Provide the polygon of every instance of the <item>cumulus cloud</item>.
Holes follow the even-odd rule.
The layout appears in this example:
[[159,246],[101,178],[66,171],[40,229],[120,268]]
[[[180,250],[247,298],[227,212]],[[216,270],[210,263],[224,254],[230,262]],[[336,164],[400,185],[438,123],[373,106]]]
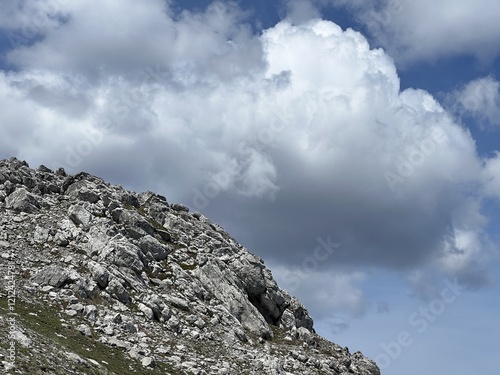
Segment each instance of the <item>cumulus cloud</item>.
[[[137,69],[139,74],[150,64],[163,66],[165,79],[171,76],[173,83],[180,81],[184,84],[202,81],[208,83],[213,79],[218,81],[230,79],[241,72],[257,68],[261,65],[260,47],[249,26],[239,21],[245,17],[244,12],[230,3],[214,2],[204,12],[194,13],[184,11],[179,14],[173,14],[165,1],[149,0],[138,2],[127,0],[123,2],[113,0],[97,5],[82,1],[53,1],[54,7],[41,7],[43,3],[26,0],[17,12],[22,15],[16,26],[5,21],[4,27],[8,27],[20,39],[27,39],[7,56],[8,61],[25,69],[49,69],[84,75],[88,78],[97,79],[112,75],[126,74],[128,80],[139,77],[131,75]],[[51,20],[52,27],[46,27],[47,20]],[[28,28],[34,29],[31,33],[26,32]],[[29,11],[37,7],[36,12]]]
[[[319,264],[311,276],[302,282],[298,292],[319,301],[328,300],[327,310],[342,308],[354,315],[365,312],[361,285],[366,267],[410,271],[438,264],[441,271],[460,276],[471,269],[464,282],[483,272],[485,238],[473,235],[484,228],[479,192],[488,170],[476,154],[474,140],[428,92],[412,89],[401,92],[394,62],[382,49],[371,49],[365,37],[351,29],[344,31],[336,24],[318,19],[295,25],[285,20],[255,36],[245,22],[245,14],[236,5],[217,2],[202,11],[174,14],[163,0],[138,1],[126,0],[93,5],[85,1],[62,2],[50,27],[39,29],[39,36],[11,51],[7,56],[16,69],[0,73],[0,98],[5,107],[0,113],[1,134],[0,149],[36,164],[62,165],[74,173],[83,169],[138,190],[157,190],[173,201],[182,201],[220,222],[245,245],[283,270],[295,270],[311,257]],[[25,1],[16,11],[22,13],[36,2]],[[10,30],[22,33],[22,24],[7,25]],[[321,279],[326,288],[314,290]],[[16,13],[11,19],[25,19]]]
[[485,166],[483,172],[484,185],[485,195],[495,199],[500,200],[500,152],[496,152],[493,156],[485,160]]
[[478,124],[484,129],[493,129],[500,126],[500,83],[492,77],[483,77],[469,82],[462,88],[450,94],[448,99],[457,113],[463,116],[469,116],[475,118]]
[[[364,272],[352,272],[338,271],[334,273],[330,272],[315,272],[299,267],[287,268],[277,264],[272,266],[273,274],[280,286],[292,293],[302,296],[301,299],[306,306],[316,306],[314,311],[316,318],[321,319],[333,318],[332,316],[340,317],[344,316],[359,317],[365,314],[370,306],[366,300],[362,290],[362,283],[366,280],[367,276]],[[317,303],[321,300],[321,304]]]
[[45,33],[49,30],[59,25],[61,14],[61,5],[65,0],[58,0],[47,2],[23,0],[17,1],[7,1],[2,4],[2,12],[0,15],[0,29],[9,31],[7,37],[14,46],[18,46]]
[[429,0],[414,1],[400,0],[384,0],[380,2],[337,0],[329,0],[320,3],[346,7],[352,10],[359,22],[365,26],[375,40],[387,50],[400,63],[404,64],[417,61],[434,61],[438,59],[459,55],[472,55],[482,62],[491,62],[497,57],[500,51],[497,41],[500,36],[500,27],[497,21],[500,15],[500,5],[496,0],[474,1],[456,1],[448,0],[437,2]]
[[287,18],[291,23],[296,24],[300,24],[308,21],[315,18],[322,18],[319,11],[312,2],[304,0],[288,0],[286,4],[287,10]]

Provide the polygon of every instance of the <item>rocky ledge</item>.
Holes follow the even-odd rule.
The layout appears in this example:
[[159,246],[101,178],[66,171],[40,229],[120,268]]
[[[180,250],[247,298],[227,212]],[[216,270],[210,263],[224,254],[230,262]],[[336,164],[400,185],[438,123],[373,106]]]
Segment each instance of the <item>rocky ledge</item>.
[[2,273],[0,296],[0,336],[9,338],[0,344],[0,369],[12,374],[284,374],[380,375],[379,370],[373,361],[318,336],[313,329],[313,322],[306,309],[298,300],[279,288],[262,260],[249,252],[220,227],[199,213],[191,213],[185,205],[168,203],[165,197],[151,192],[136,194],[85,173],[69,176],[62,168],[54,172],[42,165],[34,171],[25,162],[13,158],[0,161],[0,258]]

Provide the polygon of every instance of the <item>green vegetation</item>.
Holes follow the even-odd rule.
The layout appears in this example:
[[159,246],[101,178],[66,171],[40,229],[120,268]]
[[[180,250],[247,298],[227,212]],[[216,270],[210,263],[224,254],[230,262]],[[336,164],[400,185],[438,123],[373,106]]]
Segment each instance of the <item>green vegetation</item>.
[[[111,347],[99,342],[94,338],[88,337],[75,330],[74,328],[62,323],[59,315],[54,311],[61,311],[62,306],[54,305],[50,307],[45,304],[28,303],[18,299],[16,302],[17,324],[22,327],[34,333],[37,337],[30,337],[34,343],[42,342],[58,348],[58,353],[71,352],[76,354],[83,358],[92,359],[100,363],[102,367],[91,366],[87,363],[66,362],[66,369],[62,368],[58,369],[52,367],[47,357],[48,353],[39,356],[33,355],[32,349],[17,345],[19,357],[17,367],[22,373],[31,374],[43,374],[50,373],[60,375],[67,374],[69,369],[77,370],[90,375],[133,374],[141,375],[162,374],[182,375],[175,371],[168,365],[157,361],[157,369],[146,369],[137,361],[131,359],[120,349]],[[7,315],[7,298],[0,298],[0,315]],[[1,344],[4,348],[6,343]]]
[[181,268],[186,271],[191,270],[193,270],[197,268],[197,265],[195,264],[189,265],[191,264],[182,263],[178,263]]
[[165,231],[166,229],[165,227],[153,219],[151,218],[147,218],[147,219],[149,223],[154,229],[159,230]]
[[135,210],[135,207],[128,203],[123,203],[123,207],[128,210]]

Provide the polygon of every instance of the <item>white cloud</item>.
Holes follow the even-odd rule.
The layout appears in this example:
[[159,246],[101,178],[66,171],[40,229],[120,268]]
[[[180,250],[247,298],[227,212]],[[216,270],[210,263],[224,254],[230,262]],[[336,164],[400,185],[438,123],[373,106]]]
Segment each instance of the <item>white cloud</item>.
[[484,187],[484,192],[486,196],[494,198],[500,201],[500,152],[496,152],[492,157],[485,160],[485,166],[483,171]]
[[359,317],[365,314],[369,306],[365,299],[362,289],[362,283],[366,280],[367,276],[364,272],[344,272],[338,269],[334,273],[326,271],[310,270],[302,268],[289,268],[278,265],[272,265],[273,275],[281,287],[293,294],[301,295],[302,302],[307,306],[314,306],[315,319],[322,319],[334,316],[338,317],[347,316]]
[[484,62],[490,62],[499,54],[500,48],[497,42],[500,37],[500,26],[498,22],[500,15],[500,2],[493,0],[485,0],[480,2],[471,0],[456,1],[452,0],[437,1],[427,0],[414,1],[404,0],[385,0],[381,2],[331,0],[330,3],[349,7],[363,24],[367,27],[373,37],[400,63],[405,63],[424,60],[431,61],[457,55],[472,55]]
[[456,230],[452,233],[450,241],[445,244],[443,261],[445,268],[453,272],[459,271],[470,264],[470,260],[481,251],[482,244],[481,243],[477,233],[473,231]]
[[[469,228],[480,229],[485,225],[479,219],[480,204],[471,204],[471,195],[476,194],[484,173],[471,136],[427,92],[412,89],[400,92],[398,75],[392,59],[380,49],[372,50],[364,36],[352,30],[344,31],[332,22],[316,20],[295,26],[285,21],[265,31],[261,36],[252,35],[242,20],[245,15],[231,4],[215,3],[201,13],[183,13],[174,18],[162,0],[139,1],[109,1],[96,7],[84,1],[67,2],[60,11],[64,16],[56,27],[43,29],[43,38],[8,54],[18,71],[0,73],[0,99],[5,107],[0,113],[2,132],[0,148],[36,164],[64,164],[72,171],[87,170],[132,188],[159,190],[171,200],[181,200],[197,208],[197,202],[203,202],[203,210],[241,237],[250,249],[287,268],[298,264],[315,249],[314,238],[329,235],[343,246],[322,263],[321,271],[303,286],[306,294],[324,276],[333,287],[311,295],[319,301],[330,298],[353,314],[362,310],[359,279],[327,274],[327,268],[375,266],[409,271],[442,261],[446,240],[467,255],[457,259],[458,269],[443,263],[441,269],[458,272],[479,259],[483,251],[481,239],[466,240]],[[349,295],[341,297],[340,289],[349,290]]]
[[27,0],[20,0],[16,1],[6,1],[2,3],[2,11],[0,15],[0,29],[8,30],[7,38],[15,45],[19,45],[19,43],[26,43],[51,29],[58,26],[60,20],[62,8],[61,4],[63,4],[65,0],[55,0],[46,2]]
[[[127,74],[127,79],[134,79],[130,75],[134,69],[142,71],[150,64],[160,65],[166,69],[167,75],[175,75],[175,80],[182,80],[184,84],[199,81],[209,82],[213,79],[226,79],[260,66],[260,48],[256,39],[251,36],[249,27],[239,22],[245,15],[235,6],[215,2],[208,7],[205,12],[192,14],[187,11],[175,16],[178,20],[174,20],[166,2],[161,0],[149,0],[138,2],[129,0],[121,1],[112,0],[96,4],[76,0],[60,2],[56,1],[59,16],[56,28],[33,27],[44,39],[37,42],[37,38],[29,38],[29,45],[24,45],[8,54],[8,60],[26,69],[49,69],[82,74],[92,78],[103,78],[109,75]],[[26,25],[34,23],[31,12],[20,18],[18,27],[10,25],[20,37],[30,37],[23,32]],[[25,8],[31,9],[38,2],[26,1]],[[50,19],[50,11],[44,15]]]
[[300,24],[311,20],[315,18],[321,18],[320,12],[314,5],[312,2],[305,0],[288,0],[286,4],[287,8],[287,19],[293,24]]
[[469,82],[461,89],[450,94],[449,100],[455,102],[454,108],[459,114],[473,117],[477,120],[479,125],[484,128],[494,128],[500,126],[500,82],[491,77],[484,77]]

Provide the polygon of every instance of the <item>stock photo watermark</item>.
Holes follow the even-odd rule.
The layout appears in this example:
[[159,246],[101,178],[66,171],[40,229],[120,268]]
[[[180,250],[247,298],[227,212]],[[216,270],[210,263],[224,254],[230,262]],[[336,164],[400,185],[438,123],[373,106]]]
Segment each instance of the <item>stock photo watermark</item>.
[[[263,152],[265,148],[270,146],[292,121],[298,121],[283,110],[274,110],[272,118],[271,124],[258,130],[254,142],[242,141],[238,144],[237,151],[237,156],[242,157],[250,155],[255,152]],[[194,188],[192,202],[194,208],[201,210],[205,208],[209,205],[211,200],[216,198],[222,192],[228,189],[231,185],[238,177],[239,171],[231,165],[212,175],[202,188]],[[303,119],[305,126],[309,126],[316,120],[324,120],[328,113],[328,109],[331,105],[333,100],[343,95],[336,94],[331,91],[324,92],[320,94],[314,91],[306,92],[304,96],[297,100],[297,104],[304,108]]]
[[[212,175],[208,182],[201,189],[197,188],[193,188],[193,197],[192,202],[194,207],[199,210],[206,208],[209,204],[211,199],[215,199],[220,193],[226,190],[237,177],[238,171],[229,164],[227,167]],[[238,156],[251,155],[254,151],[263,152],[264,148],[272,144],[275,140],[278,134],[282,132],[291,119],[283,112],[274,111],[273,120],[270,125],[258,130],[255,142],[241,141],[238,145],[237,150]]]
[[24,22],[19,31],[7,33],[7,37],[13,49],[23,46],[26,46],[35,41],[37,36],[41,34],[43,29],[47,26],[51,19],[55,19],[61,11],[61,5],[69,4],[72,0],[51,0],[37,3],[41,7],[30,17],[24,18]]
[[403,1],[397,0],[390,0],[385,2],[386,6],[379,10],[371,10],[364,15],[365,19],[365,23],[367,27],[370,31],[373,36],[376,37],[382,32],[382,29],[388,27],[392,22],[394,17],[402,13],[406,5],[412,2],[414,0],[407,0]]
[[460,93],[456,94],[455,99],[462,108],[462,110],[472,114],[486,110],[492,110],[500,111],[500,104],[497,99],[500,95],[500,84],[493,76],[488,76],[486,77],[480,78],[470,82],[466,85]]
[[412,330],[404,330],[398,333],[394,340],[387,343],[383,342],[380,344],[381,352],[374,358],[376,363],[382,370],[386,369],[396,360],[401,356],[405,348],[411,347],[415,340],[415,335],[424,333],[432,323],[436,321],[438,317],[444,313],[448,306],[454,302],[463,292],[455,279],[453,282],[447,280],[444,282],[445,286],[441,291],[439,298],[435,298],[425,306],[421,306],[419,310],[408,316],[408,323]]
[[473,118],[475,124],[483,130],[495,128],[500,125],[500,83],[493,76],[487,76],[470,82],[460,91],[451,96],[454,101],[452,108],[459,116],[467,118]]
[[[63,167],[75,168],[82,163],[84,159],[92,154],[96,148],[102,144],[106,135],[112,134],[118,127],[120,122],[124,121],[130,116],[132,111],[138,108],[144,102],[144,98],[150,91],[154,90],[154,84],[166,84],[168,74],[166,71],[162,71],[160,65],[154,67],[148,66],[144,71],[141,77],[141,83],[135,88],[123,94],[120,98],[113,101],[109,108],[112,115],[99,122],[95,128],[93,127],[84,133],[81,140],[74,146],[65,146],[66,152]],[[60,166],[61,163],[54,162],[54,165]],[[149,91],[144,91],[145,86]]]
[[395,165],[393,170],[387,170],[383,173],[389,188],[393,192],[398,192],[398,184],[405,184],[411,176],[424,164],[429,157],[435,153],[438,148],[438,146],[444,144],[447,140],[446,134],[442,129],[436,128],[429,137],[409,147],[404,155],[399,157],[397,162]]
[[299,288],[301,284],[309,278],[311,274],[317,271],[321,264],[331,257],[341,245],[339,243],[333,242],[329,234],[325,239],[321,237],[317,237],[316,240],[317,245],[314,249],[312,255],[305,257],[300,266],[292,271],[286,270],[283,277],[288,287],[288,292],[294,292]]
[[14,368],[16,360],[16,344],[15,337],[17,330],[16,295],[17,295],[16,288],[16,266],[13,264],[6,264],[6,272],[4,277],[5,283],[5,289],[7,293],[7,316],[6,320],[8,327],[8,339],[7,341],[8,345],[5,368],[9,369]]
[[[387,169],[382,173],[389,189],[394,193],[400,193],[400,189],[411,177],[418,169],[422,167],[437,150],[448,141],[448,137],[446,133],[443,129],[436,127],[430,131],[424,139],[414,141],[401,150],[398,158],[392,162],[392,167]],[[389,109],[386,114],[392,121],[413,121],[415,126],[420,125],[420,114],[416,109],[406,103]],[[389,128],[391,125],[377,118],[375,122],[383,128]],[[403,117],[398,120],[397,117]]]

